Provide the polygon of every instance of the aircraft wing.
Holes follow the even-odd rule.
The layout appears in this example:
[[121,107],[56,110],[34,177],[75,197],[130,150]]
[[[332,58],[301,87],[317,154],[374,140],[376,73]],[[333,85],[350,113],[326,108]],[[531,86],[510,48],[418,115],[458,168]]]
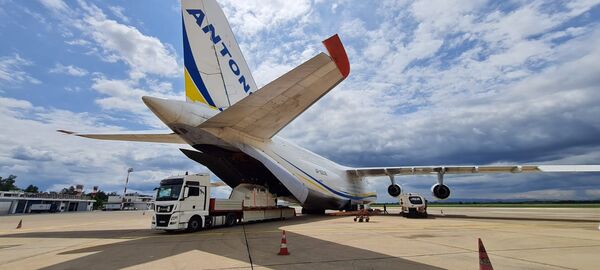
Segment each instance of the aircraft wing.
[[349,75],[349,62],[342,44],[336,34],[323,42],[331,55],[321,53],[256,91],[200,125],[201,128],[223,128],[228,127],[262,139],[270,138],[323,96]]
[[600,172],[600,165],[492,165],[488,166],[435,166],[391,167],[354,168],[348,169],[347,173],[352,175],[361,176],[379,176],[410,175],[421,175],[436,174],[440,173],[445,174],[470,174],[481,173],[485,174],[492,173],[527,173],[550,172]]
[[143,142],[167,143],[184,144],[188,144],[184,140],[175,133],[165,134],[81,134],[70,131],[62,130],[56,130],[59,132],[71,135],[95,139],[104,140],[126,141]]

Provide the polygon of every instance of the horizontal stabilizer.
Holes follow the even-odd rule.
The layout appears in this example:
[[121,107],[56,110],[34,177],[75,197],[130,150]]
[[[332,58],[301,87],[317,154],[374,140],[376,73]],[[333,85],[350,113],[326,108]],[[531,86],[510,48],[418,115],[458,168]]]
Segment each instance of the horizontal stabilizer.
[[231,128],[261,139],[267,139],[272,137],[339,83],[348,75],[349,71],[347,56],[337,35],[323,42],[332,56],[321,53],[280,77],[200,125],[201,128]]
[[143,142],[166,143],[183,144],[187,144],[184,140],[175,133],[165,134],[81,134],[70,131],[62,130],[56,130],[59,132],[71,135],[88,138],[101,140],[124,141]]

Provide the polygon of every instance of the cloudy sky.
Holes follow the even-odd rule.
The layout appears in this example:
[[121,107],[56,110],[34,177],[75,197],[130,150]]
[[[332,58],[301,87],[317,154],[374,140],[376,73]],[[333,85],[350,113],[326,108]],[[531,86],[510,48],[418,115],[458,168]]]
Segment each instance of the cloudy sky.
[[[448,165],[525,163],[534,164],[600,164],[600,1],[366,1],[269,1],[220,1],[259,86],[264,85],[323,50],[321,40],[339,32],[351,62],[351,76],[281,132],[281,136],[344,165],[357,166]],[[17,185],[35,184],[46,190],[56,190],[72,184],[99,185],[103,191],[121,191],[127,167],[134,167],[129,188],[149,193],[161,177],[186,172],[207,172],[205,168],[183,156],[176,145],[94,141],[57,134],[56,129],[90,132],[165,130],[165,126],[144,106],[139,97],[147,95],[183,100],[181,16],[178,1],[76,1],[44,0],[34,1],[0,0],[0,176],[17,175]],[[456,198],[600,199],[600,174],[539,174],[535,175],[454,176],[446,178]],[[398,179],[408,191],[427,193],[435,178],[410,176]],[[384,192],[388,179],[370,179],[381,201],[392,201]]]

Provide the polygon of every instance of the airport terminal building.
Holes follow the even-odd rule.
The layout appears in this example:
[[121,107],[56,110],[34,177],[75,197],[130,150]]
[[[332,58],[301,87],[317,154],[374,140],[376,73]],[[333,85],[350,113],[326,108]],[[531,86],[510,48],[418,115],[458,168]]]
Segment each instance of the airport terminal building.
[[92,211],[94,200],[86,196],[66,195],[62,194],[36,193],[28,193],[21,191],[0,191],[0,215],[38,213],[70,212],[77,211]]
[[136,193],[129,193],[124,196],[118,195],[112,195],[108,197],[108,201],[104,205],[104,210],[148,210],[153,209],[153,203],[154,201],[153,196],[140,194]]

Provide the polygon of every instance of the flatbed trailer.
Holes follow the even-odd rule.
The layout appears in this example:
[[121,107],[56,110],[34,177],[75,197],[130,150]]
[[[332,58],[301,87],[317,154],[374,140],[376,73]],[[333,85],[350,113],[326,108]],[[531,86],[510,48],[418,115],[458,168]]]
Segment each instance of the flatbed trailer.
[[276,206],[276,197],[263,187],[253,185],[243,184],[234,189],[229,199],[218,199],[209,197],[211,185],[208,174],[198,174],[172,177],[162,180],[157,192],[155,204],[155,213],[152,219],[152,228],[158,230],[172,231],[177,230],[195,231],[220,226],[231,226],[242,223],[290,218],[295,216],[294,208]]

